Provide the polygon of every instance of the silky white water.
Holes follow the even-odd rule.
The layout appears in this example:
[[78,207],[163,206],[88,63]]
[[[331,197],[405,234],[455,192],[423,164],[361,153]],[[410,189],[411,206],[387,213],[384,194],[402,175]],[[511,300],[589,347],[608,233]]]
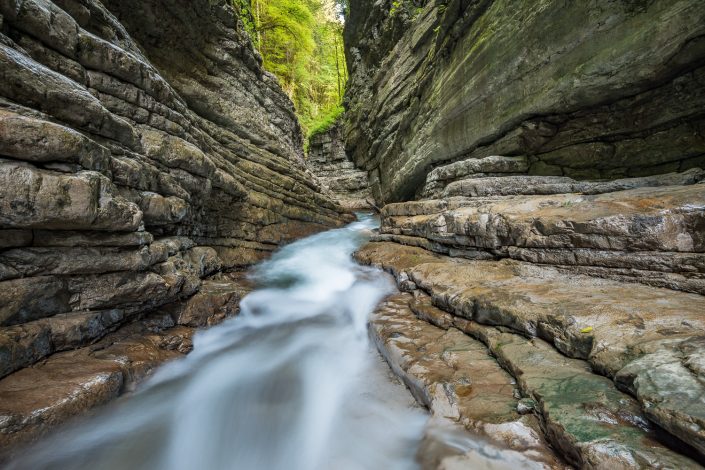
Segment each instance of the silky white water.
[[68,469],[220,470],[408,469],[416,468],[415,454],[428,416],[415,406],[406,388],[388,379],[389,371],[369,343],[366,321],[376,304],[394,288],[384,273],[355,264],[350,254],[366,240],[366,234],[377,222],[365,215],[359,222],[301,240],[285,247],[255,269],[253,276],[261,287],[242,300],[240,316],[196,335],[193,352],[185,358],[162,367],[141,389],[88,421],[55,433],[52,438],[30,450],[9,468]]

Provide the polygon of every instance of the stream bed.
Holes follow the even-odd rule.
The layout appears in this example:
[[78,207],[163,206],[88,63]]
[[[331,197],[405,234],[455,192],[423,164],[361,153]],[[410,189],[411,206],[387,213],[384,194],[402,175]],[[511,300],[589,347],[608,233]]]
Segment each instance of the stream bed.
[[388,277],[378,270],[357,265],[350,257],[377,224],[373,216],[361,215],[358,222],[292,243],[252,270],[252,278],[259,287],[242,300],[240,315],[195,336],[193,352],[185,358],[163,366],[137,392],[116,402],[90,419],[59,431],[12,464],[10,468],[115,470],[119,469],[170,470],[208,469],[289,470],[335,469],[339,470],[376,469],[402,470],[418,468],[416,456],[428,417],[401,383],[396,380],[367,337],[367,319],[379,301],[395,289]]

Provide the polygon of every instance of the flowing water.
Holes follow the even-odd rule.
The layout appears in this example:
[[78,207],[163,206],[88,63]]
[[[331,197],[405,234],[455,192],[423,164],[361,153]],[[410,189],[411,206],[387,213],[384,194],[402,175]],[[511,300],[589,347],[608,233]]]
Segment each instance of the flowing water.
[[253,276],[260,287],[242,300],[240,315],[195,336],[193,353],[160,369],[137,393],[112,406],[89,421],[61,431],[34,449],[10,468],[53,469],[219,470],[408,469],[417,467],[414,457],[428,416],[414,405],[407,389],[389,379],[389,371],[370,344],[366,329],[367,318],[378,302],[394,288],[384,273],[354,264],[350,254],[366,240],[366,234],[377,222],[365,215],[359,222],[301,240],[285,247],[255,269]]

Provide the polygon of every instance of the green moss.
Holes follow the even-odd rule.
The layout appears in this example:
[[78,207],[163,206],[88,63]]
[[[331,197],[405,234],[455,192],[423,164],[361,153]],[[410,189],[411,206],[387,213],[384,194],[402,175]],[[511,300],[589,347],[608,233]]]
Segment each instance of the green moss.
[[314,120],[307,126],[309,130],[307,137],[307,148],[308,146],[308,142],[314,137],[329,130],[343,113],[344,109],[341,105],[337,105],[329,110],[326,114],[321,115],[315,120]]

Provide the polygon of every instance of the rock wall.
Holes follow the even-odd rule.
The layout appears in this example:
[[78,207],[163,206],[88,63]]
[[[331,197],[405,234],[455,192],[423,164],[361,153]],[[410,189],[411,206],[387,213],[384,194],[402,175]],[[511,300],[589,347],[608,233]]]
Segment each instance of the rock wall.
[[[193,325],[176,302],[205,289],[209,303],[223,296],[202,280],[220,271],[238,269],[265,257],[281,243],[330,227],[339,226],[351,217],[321,191],[320,185],[304,164],[301,133],[291,103],[272,76],[263,70],[260,60],[229,2],[160,0],[147,2],[126,0],[0,0],[0,378],[52,354],[89,344],[155,308],[168,305],[170,324]],[[61,420],[2,408],[0,434],[7,437],[38,420],[56,424]],[[17,404],[17,387],[53,383],[62,372],[46,372],[46,381],[22,381],[13,374],[0,383],[3,406]],[[204,319],[216,315],[216,307],[200,314]],[[82,407],[74,404],[63,416],[70,416]],[[57,391],[57,403],[69,404]]]
[[347,155],[343,138],[341,124],[339,120],[328,130],[315,134],[310,138],[307,159],[307,165],[341,205],[349,209],[370,209],[370,204],[367,200],[372,201],[367,172],[356,169],[354,164]]
[[[705,303],[705,86],[705,4],[694,0],[602,1],[591,2],[476,0],[352,1],[345,32],[351,79],[347,90],[344,130],[348,153],[358,167],[369,172],[374,198],[383,205],[380,232],[356,255],[359,261],[391,271],[400,289],[412,294],[393,297],[380,307],[371,320],[371,331],[386,358],[420,400],[435,413],[519,452],[539,468],[557,468],[552,458],[564,459],[577,468],[700,468],[705,461],[703,340],[705,333],[701,312]],[[516,439],[519,430],[531,440]]]
[[521,172],[541,176],[565,176],[580,180],[634,177],[681,171],[704,165],[705,157],[705,85],[705,6],[698,0],[678,0],[570,2],[551,0],[516,2],[505,0],[403,0],[398,2],[363,0],[352,2],[345,30],[347,57],[351,77],[346,96],[345,135],[349,153],[357,166],[369,172],[375,197],[381,202],[406,201],[422,190],[426,176],[437,165],[495,155],[524,157],[528,165]]

